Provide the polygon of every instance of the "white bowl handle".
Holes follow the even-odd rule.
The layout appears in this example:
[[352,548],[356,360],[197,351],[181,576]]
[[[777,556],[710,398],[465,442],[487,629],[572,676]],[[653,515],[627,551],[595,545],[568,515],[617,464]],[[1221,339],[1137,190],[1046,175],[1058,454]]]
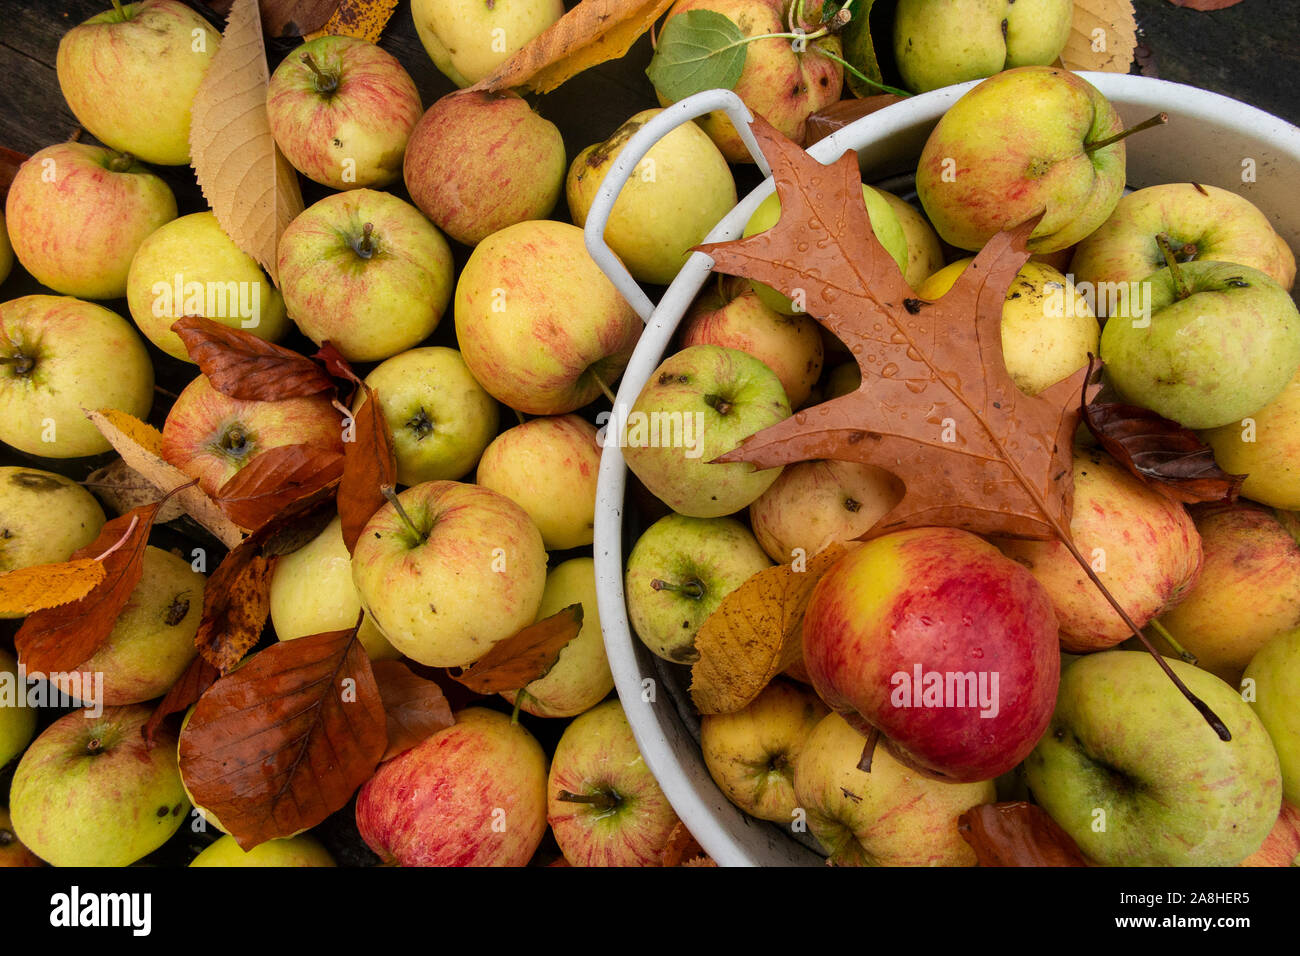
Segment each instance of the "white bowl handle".
[[683,124],[705,114],[720,110],[726,113],[764,176],[770,176],[770,169],[750,127],[752,116],[740,97],[730,90],[712,89],[695,94],[668,107],[645,123],[626,143],[602,180],[586,219],[584,234],[586,248],[595,262],[644,321],[648,321],[655,306],[604,239],[604,233],[614,204],[623,187],[643,158],[658,141]]

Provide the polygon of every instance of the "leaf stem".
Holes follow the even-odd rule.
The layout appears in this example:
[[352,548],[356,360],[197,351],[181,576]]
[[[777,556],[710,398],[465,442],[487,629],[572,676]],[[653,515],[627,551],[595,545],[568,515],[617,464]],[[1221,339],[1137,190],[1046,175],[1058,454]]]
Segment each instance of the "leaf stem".
[[839,64],[860,80],[880,90],[906,99],[914,95],[906,91],[887,85],[868,77],[842,58],[821,47],[817,47],[816,52],[820,55],[830,59]]
[[121,548],[131,536],[139,523],[139,515],[132,515],[132,518],[126,530],[118,540],[114,544],[93,560],[98,561],[102,561]]
[[1198,658],[1182,646],[1157,618],[1153,618],[1148,624],[1151,628],[1156,631],[1184,662],[1194,665],[1198,664]]

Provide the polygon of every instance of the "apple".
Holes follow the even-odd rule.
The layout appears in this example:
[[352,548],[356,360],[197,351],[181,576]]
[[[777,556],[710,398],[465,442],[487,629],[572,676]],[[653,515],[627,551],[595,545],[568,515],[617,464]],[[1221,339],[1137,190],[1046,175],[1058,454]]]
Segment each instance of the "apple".
[[781,468],[757,470],[748,462],[714,463],[714,459],[733,450],[746,438],[789,417],[791,409],[779,379],[765,364],[744,352],[712,345],[695,345],[667,357],[653,373],[631,409],[622,419],[619,437],[627,465],[652,493],[677,513],[697,517],[716,517],[735,513],[757,499],[780,476]]
[[1009,68],[1031,65],[1051,65],[1060,55],[1070,34],[1074,4],[1070,0],[973,0],[900,0],[894,17],[893,50],[907,90],[917,93],[993,75]]
[[508,497],[521,507],[536,524],[548,550],[562,550],[592,545],[597,477],[601,453],[596,428],[578,416],[570,415],[534,418],[503,432],[491,441],[478,464],[477,483]]
[[798,806],[806,810],[808,827],[836,866],[975,866],[975,854],[958,831],[958,818],[969,808],[997,800],[993,780],[959,783],[934,780],[899,762],[885,746],[875,748],[870,773],[858,769],[863,750],[863,736],[838,713],[829,713],[811,730],[794,767],[794,787]]
[[168,414],[162,430],[162,458],[189,476],[198,479],[200,489],[212,496],[243,467],[268,449],[285,445],[303,444],[343,453],[342,423],[329,398],[322,394],[270,402],[234,399],[213,388],[206,375],[200,374],[183,389]]
[[1015,766],[1031,751],[1050,720],[1060,672],[1057,623],[1048,594],[1030,572],[973,534],[953,528],[923,528],[894,532],[849,551],[822,576],[811,595],[803,624],[804,665],[821,698],[864,733],[872,726],[884,734],[883,747],[906,765],[941,779],[959,782],[990,780]]
[[45,864],[23,844],[14,833],[7,808],[0,807],[0,868],[16,867],[39,867]]
[[85,416],[85,409],[115,408],[142,419],[147,416],[153,401],[154,372],[146,348],[128,322],[104,307],[70,297],[31,295],[0,303],[0,327],[5,331],[0,346],[0,440],[27,454],[51,458],[74,458],[107,452],[112,446]]
[[978,250],[996,233],[1046,211],[1027,243],[1032,252],[1051,252],[1068,247],[1094,231],[1111,214],[1125,186],[1125,145],[1110,140],[1122,131],[1122,120],[1106,98],[1081,76],[1063,69],[1044,66],[1025,66],[998,73],[967,92],[944,114],[924,145],[916,176],[917,195],[940,238],[961,249]]
[[450,299],[454,272],[450,249],[444,238],[413,206],[390,194],[368,188],[330,195],[304,211],[287,226],[278,245],[277,269],[287,312],[306,336],[319,345],[328,339],[348,361],[364,362],[386,359],[419,344],[436,329]]
[[201,316],[245,331],[274,343],[284,336],[289,326],[281,293],[272,285],[254,259],[239,249],[221,228],[212,212],[202,212],[180,217],[162,226],[143,241],[132,260],[127,281],[127,300],[132,318],[146,337],[163,352],[182,361],[191,361],[182,341],[170,326],[182,316]]
[[190,562],[167,551],[149,545],[144,552],[142,576],[104,644],[74,671],[51,676],[53,685],[72,697],[78,688],[100,687],[98,677],[102,676],[102,701],[83,700],[84,704],[124,705],[149,701],[162,696],[178,681],[198,652],[194,641],[202,614],[205,577],[192,569]]
[[1243,682],[1253,682],[1253,698],[1250,702],[1273,742],[1279,759],[1285,800],[1300,805],[1300,713],[1295,706],[1300,699],[1300,625],[1270,639],[1253,657],[1245,670]]
[[1116,309],[1102,331],[1100,349],[1111,382],[1123,400],[1146,407],[1189,428],[1204,429],[1227,425],[1257,412],[1279,395],[1300,369],[1300,314],[1286,290],[1260,271],[1230,263],[1195,261],[1158,270],[1140,283],[1141,295],[1121,294]]
[[1293,287],[1296,268],[1294,255],[1264,214],[1247,199],[1220,187],[1190,183],[1167,183],[1141,189],[1121,198],[1109,218],[1076,246],[1069,268],[1077,282],[1102,283],[1126,283],[1139,281],[1168,265],[1156,239],[1165,235],[1179,262],[1195,259],[1242,264],[1263,272],[1288,291]]
[[[293,552],[281,555],[273,565],[270,588],[270,616],[277,638],[282,641],[338,630],[348,629],[354,626],[361,609],[361,602],[352,579],[351,558],[344,543],[340,519],[336,516],[316,537]],[[400,654],[389,642],[370,616],[366,614],[358,630],[358,637],[372,661],[399,658]]]
[[440,667],[466,667],[483,656],[496,644],[534,621],[544,592],[547,558],[540,533],[522,509],[504,496],[484,487],[440,480],[410,487],[377,511],[367,523],[353,553],[353,579],[364,607],[397,650],[422,664]]
[[[377,393],[394,439],[397,461],[397,479],[399,484],[412,485],[427,481],[460,479],[470,472],[498,431],[498,403],[478,384],[458,351],[443,346],[410,349],[385,360],[366,376],[366,384]],[[366,401],[365,390],[358,390],[355,406],[357,412]]]
[[140,244],[154,231],[177,216],[176,200],[169,186],[132,157],[93,145],[68,142],[43,148],[22,164],[15,176],[4,207],[14,253],[25,268],[40,283],[60,293],[90,299],[114,299],[126,295],[129,265]]
[[113,8],[96,15],[66,33],[59,42],[56,64],[59,85],[70,108],[80,124],[107,146],[153,164],[186,165],[190,160],[191,104],[222,38],[198,13],[177,0],[148,0],[123,5],[113,0]]
[[458,242],[473,247],[493,233],[520,222],[543,219],[551,213],[563,188],[565,169],[565,146],[559,130],[514,92],[468,91],[442,97],[427,110],[410,135],[404,166],[404,180],[413,202],[441,229]]
[[20,679],[17,659],[6,651],[0,648],[0,688],[8,685],[8,693],[3,694],[6,699],[0,706],[0,768],[4,767],[25,750],[35,735],[37,720],[37,710],[27,705],[26,686]]
[[717,283],[706,286],[686,314],[680,336],[681,346],[712,345],[739,350],[760,360],[777,375],[793,410],[806,403],[823,368],[823,349],[819,324],[807,315],[785,315],[767,306],[746,278],[719,275]]
[[[762,115],[785,136],[797,142],[803,142],[807,117],[840,99],[843,82],[843,67],[821,51],[840,57],[844,53],[838,36],[828,35],[800,46],[781,38],[759,39],[746,44],[742,73],[732,88],[751,111]],[[726,16],[746,38],[789,33],[790,0],[679,0],[672,7],[659,31],[660,36],[674,18],[692,10],[709,10]],[[726,114],[717,111],[696,120],[730,162],[752,162],[752,158]],[[824,8],[821,0],[807,0],[801,5],[802,16],[796,25],[808,33],[818,32]],[[659,100],[665,106],[669,101],[660,93]]]
[[1300,810],[1290,803],[1284,802],[1276,823],[1261,848],[1241,862],[1238,866],[1276,866],[1289,867],[1300,866]]
[[522,692],[506,692],[502,695],[513,704],[517,699],[522,710],[540,717],[571,717],[589,710],[605,698],[614,686],[604,646],[597,602],[594,563],[592,558],[580,557],[563,562],[548,574],[537,618],[542,620],[575,603],[582,603],[583,621],[580,631],[561,651],[557,660],[546,674],[525,686]]
[[1104,866],[1224,866],[1237,864],[1260,848],[1276,819],[1283,798],[1277,757],[1263,725],[1236,691],[1212,675],[1176,659],[1167,662],[1187,687],[1215,712],[1231,731],[1231,740],[1223,742],[1146,652],[1111,650],[1079,658],[1062,673],[1058,702],[1048,729],[1024,766],[1034,798],[1094,862]]
[[[650,149],[623,186],[613,206],[604,233],[605,240],[637,281],[669,285],[688,259],[692,250],[736,204],[736,187],[726,159],[698,125],[688,123],[671,130]],[[636,113],[603,142],[586,148],[575,157],[566,180],[566,197],[575,224],[583,227],[607,173],[629,139],[662,109],[650,109]]]
[[[1196,527],[1183,505],[1148,486],[1100,450],[1076,449],[1073,459],[1074,497],[1070,528],[1073,543],[1137,626],[1143,627],[1188,594],[1201,570],[1202,546]],[[1131,636],[1131,630],[1061,542],[1053,541],[1003,540],[996,542],[1005,555],[1024,565],[1043,586],[1052,602],[1060,629],[1061,647],[1078,654],[1116,646]]]
[[1200,437],[1213,448],[1216,463],[1228,473],[1246,475],[1241,492],[1252,500],[1278,508],[1295,511],[1300,510],[1300,371],[1278,396],[1241,421],[1203,432]]
[[267,89],[267,116],[275,141],[290,164],[312,180],[339,190],[390,185],[399,179],[408,136],[422,114],[422,104],[413,80],[396,58],[373,43],[347,36],[324,35],[308,41],[284,58],[271,77]]
[[203,850],[189,863],[189,867],[334,867],[335,863],[323,845],[309,834],[301,834],[291,838],[267,840],[248,851],[243,850],[232,836],[227,835],[218,839]]
[[813,555],[835,543],[853,540],[865,533],[903,498],[902,482],[890,473],[869,464],[830,460],[802,462],[786,467],[778,478],[748,509],[755,537],[773,562],[787,562],[802,554]]
[[517,51],[562,17],[565,12],[563,0],[526,0],[467,2],[463,0],[413,0],[411,11],[420,41],[437,68],[458,87],[467,87],[485,78]]
[[751,533],[739,522],[729,518],[696,518],[673,514],[658,520],[641,535],[628,556],[625,583],[629,620],[637,636],[657,656],[676,663],[691,663],[699,658],[694,646],[696,632],[728,594],[771,563]]
[[538,220],[510,225],[479,243],[461,272],[455,291],[455,323],[458,342],[470,371],[491,395],[515,410],[534,415],[553,415],[571,412],[593,401],[621,375],[641,334],[642,322],[586,251],[582,230],[566,223]]
[[125,866],[135,862],[165,843],[185,821],[190,805],[182,787],[177,765],[175,739],[165,727],[158,730],[152,750],[146,746],[142,731],[152,709],[142,705],[105,708],[99,718],[82,711],[69,712],[45,729],[29,747],[15,771],[10,792],[10,812],[15,833],[38,857],[55,866]]
[[855,360],[837,365],[828,376],[826,400],[850,394],[858,389],[861,384],[861,369]]
[[879,192],[895,214],[904,233],[908,252],[907,263],[904,269],[904,278],[911,289],[917,289],[923,281],[944,266],[944,253],[940,239],[923,214],[910,203],[892,193],[883,190]]
[[360,789],[356,801],[356,823],[363,840],[386,861],[402,866],[522,866],[529,861],[541,842],[547,826],[547,760],[544,750],[526,729],[497,712],[474,706],[456,713],[456,722],[382,765]]
[[[1271,638],[1296,626],[1300,612],[1300,542],[1280,519],[1285,516],[1245,504],[1234,507],[1208,509],[1195,520],[1205,556],[1200,576],[1178,604],[1163,614],[1160,621],[1187,651],[1196,656],[1200,666],[1235,686],[1248,663]],[[1175,652],[1157,637],[1156,644],[1172,656]]]
[[566,860],[573,866],[660,866],[664,850],[679,818],[641,756],[621,703],[615,698],[592,709],[570,722],[557,744],[547,781],[547,820]]
[[99,502],[79,484],[64,476],[37,469],[14,466],[0,467],[0,574],[35,565],[64,562],[77,550],[93,542],[107,519]]
[[792,824],[799,803],[794,790],[794,770],[809,736],[829,710],[810,689],[779,679],[770,684],[744,708],[734,713],[701,716],[700,744],[708,772],[728,799],[751,816],[785,825]]
[[[1093,310],[1069,278],[1047,263],[1030,261],[1021,268],[1008,288],[1002,312],[1001,337],[1004,362],[1008,372],[1019,389],[1029,395],[1036,395],[1086,365],[1090,355],[1097,355],[1101,331]],[[933,301],[948,291],[974,259],[964,258],[948,265],[925,280],[916,290],[919,297]]]

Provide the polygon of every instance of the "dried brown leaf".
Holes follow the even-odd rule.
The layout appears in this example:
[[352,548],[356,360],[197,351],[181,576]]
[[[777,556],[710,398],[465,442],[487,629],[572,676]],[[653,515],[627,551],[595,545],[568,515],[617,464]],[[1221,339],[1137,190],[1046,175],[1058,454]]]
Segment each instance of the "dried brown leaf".
[[807,147],[827,137],[845,126],[881,109],[902,101],[902,97],[892,94],[885,93],[862,98],[840,100],[810,115],[807,121],[803,145]]
[[398,4],[398,0],[343,0],[337,4],[337,8],[324,25],[310,34],[311,39],[326,35],[341,35],[359,38],[374,43],[378,43],[384,29]]
[[143,728],[143,733],[148,746],[152,747],[157,733],[168,716],[185,711],[198,700],[207,689],[219,678],[220,674],[210,663],[201,656],[196,656],[181,676],[158,704]]
[[299,37],[320,29],[336,12],[340,5],[339,0],[260,0],[262,27],[266,34],[273,37],[286,38]]
[[514,635],[493,645],[487,654],[458,675],[450,674],[452,678],[476,693],[487,695],[520,689],[546,674],[554,664],[562,650],[581,630],[583,615],[582,603],[574,603],[552,615],[522,629]]
[[695,866],[716,866],[715,862],[707,855],[700,844],[680,820],[672,828],[661,855],[661,866],[666,867]]
[[29,614],[37,610],[57,607],[83,598],[106,577],[103,564],[89,557],[60,563],[35,565],[0,574],[0,613],[9,616]]
[[381,760],[388,760],[418,744],[437,731],[453,725],[455,721],[451,707],[439,685],[416,674],[403,662],[392,660],[372,662],[372,668],[387,718],[387,734],[388,746]]
[[[123,459],[119,458],[92,472],[81,484],[91,491],[113,514],[120,515],[142,505],[156,501],[162,493],[158,487],[133,470]],[[158,513],[154,523],[161,524],[178,519],[186,512],[174,496],[165,502]]]
[[258,455],[221,486],[215,498],[218,504],[235,523],[248,530],[257,530],[294,502],[336,484],[342,476],[344,456],[333,450],[305,444],[296,444],[273,447]]
[[1063,66],[1072,71],[1095,71],[1127,73],[1134,58],[1137,26],[1132,0],[1074,0],[1074,10],[1070,32],[1060,59]]
[[245,331],[203,317],[185,316],[170,327],[181,339],[191,359],[196,362],[215,390],[229,397],[241,400],[272,402],[297,397],[305,397],[332,390],[334,386],[330,377],[320,366],[301,354],[266,341]]
[[362,382],[367,397],[355,414],[353,441],[345,442],[343,474],[338,493],[338,510],[345,544],[350,554],[367,522],[386,501],[382,489],[396,484],[396,455],[393,437],[377,393]]
[[1088,862],[1072,839],[1041,807],[1027,802],[1019,801],[975,806],[959,816],[958,830],[975,851],[979,866],[1010,867],[1021,866],[1034,867],[1088,866]]
[[229,673],[259,641],[270,610],[270,563],[261,553],[260,541],[251,537],[226,555],[211,576],[204,590],[203,610],[195,640],[201,656],[223,674]]

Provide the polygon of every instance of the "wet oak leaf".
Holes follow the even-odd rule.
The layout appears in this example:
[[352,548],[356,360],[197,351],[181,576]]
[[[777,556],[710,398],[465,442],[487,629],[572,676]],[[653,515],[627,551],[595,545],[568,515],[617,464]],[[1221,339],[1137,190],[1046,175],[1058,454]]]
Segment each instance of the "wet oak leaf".
[[726,596],[700,628],[695,637],[695,648],[699,656],[692,666],[691,697],[701,715],[736,713],[755,699],[776,675],[790,667],[802,664],[802,622],[813,590],[818,580],[847,552],[845,546],[836,543],[813,556],[799,569],[790,564],[776,565],[759,571]]
[[194,800],[221,821],[243,849],[314,826],[347,804],[357,787],[372,775],[387,746],[386,715],[368,658],[354,627],[277,643],[257,653],[240,669],[219,679],[201,696],[179,742],[179,765]]
[[1022,801],[980,805],[967,810],[958,819],[958,830],[965,841],[974,849],[979,866],[991,867],[1042,867],[1089,866],[1088,862],[1070,836],[1039,806]]
[[15,644],[20,660],[28,672],[73,671],[92,656],[106,641],[142,575],[144,554],[159,505],[155,502],[105,523],[94,541],[73,553],[70,560],[102,558],[104,578],[82,598],[57,607],[35,611],[26,618],[15,637]]
[[387,720],[387,734],[388,744],[382,759],[388,760],[415,746],[434,733],[453,725],[455,721],[450,704],[438,684],[416,674],[403,662],[394,660],[372,662],[372,671],[379,690]]
[[337,8],[322,26],[310,33],[309,40],[328,35],[340,35],[358,38],[377,44],[385,27],[398,5],[398,0],[336,0],[335,4]]
[[84,558],[60,563],[36,565],[17,569],[0,575],[0,613],[9,616],[27,615],[37,610],[57,607],[83,598],[106,577],[106,573],[102,563],[91,558]]
[[1006,370],[1001,343],[1001,316],[1007,288],[1029,256],[1025,243],[1038,217],[993,237],[943,298],[930,302],[917,298],[872,232],[862,196],[857,156],[851,151],[825,167],[757,116],[752,126],[774,171],[782,212],[774,228],[749,238],[697,247],[712,257],[720,271],[760,280],[787,294],[803,293],[808,312],[849,347],[863,372],[857,391],[804,410],[752,436],[717,461],[747,461],[762,469],[813,459],[837,459],[875,465],[896,474],[905,486],[904,498],[869,531],[870,536],[922,526],[950,526],[981,534],[1068,541],[1072,492],[1072,440],[1080,412],[1086,367],[1034,397],[1020,391]]
[[332,390],[334,385],[329,375],[318,365],[305,356],[262,339],[248,332],[203,317],[187,316],[177,320],[170,328],[181,338],[191,359],[196,362],[215,390],[233,399],[271,402],[298,397],[305,397]]
[[230,519],[240,526],[249,530],[259,529],[296,501],[336,484],[342,477],[344,456],[337,451],[303,444],[272,447],[256,456],[218,489],[215,500]]
[[544,676],[554,664],[562,650],[581,630],[583,615],[582,603],[574,603],[552,615],[522,629],[512,636],[495,643],[487,654],[458,674],[448,674],[456,681],[477,693],[487,695],[517,690]]
[[151,748],[157,733],[167,716],[183,712],[196,702],[202,695],[220,676],[220,672],[201,656],[196,656],[158,704],[143,727],[142,732],[147,744]]
[[366,399],[357,411],[352,426],[351,441],[345,441],[343,471],[338,493],[338,510],[345,545],[350,555],[367,522],[386,501],[382,489],[396,484],[396,456],[393,435],[384,415],[378,393],[363,383]]
[[260,541],[250,538],[226,555],[211,576],[204,589],[202,614],[194,641],[203,659],[223,674],[229,673],[259,641],[270,610],[270,562],[261,552]]

